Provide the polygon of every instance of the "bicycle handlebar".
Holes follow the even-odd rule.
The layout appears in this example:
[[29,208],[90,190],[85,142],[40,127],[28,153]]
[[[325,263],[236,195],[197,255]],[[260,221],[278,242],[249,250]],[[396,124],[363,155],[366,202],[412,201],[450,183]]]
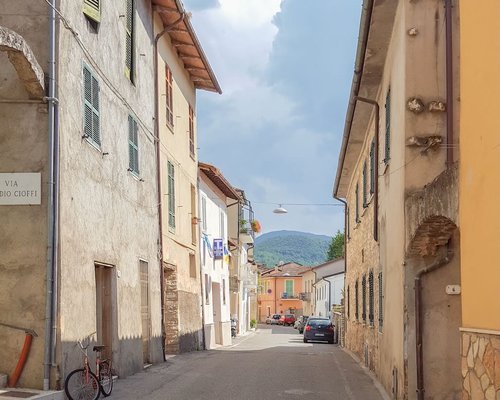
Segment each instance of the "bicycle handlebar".
[[[82,351],[87,350],[90,344],[90,340],[96,333],[95,331],[86,336],[81,340],[77,340],[77,342]],[[86,345],[83,344],[86,342]]]

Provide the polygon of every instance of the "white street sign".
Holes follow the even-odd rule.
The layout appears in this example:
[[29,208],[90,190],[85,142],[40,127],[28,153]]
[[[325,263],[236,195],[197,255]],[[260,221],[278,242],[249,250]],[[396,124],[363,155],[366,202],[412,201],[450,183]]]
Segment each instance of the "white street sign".
[[41,173],[0,173],[0,205],[41,205]]

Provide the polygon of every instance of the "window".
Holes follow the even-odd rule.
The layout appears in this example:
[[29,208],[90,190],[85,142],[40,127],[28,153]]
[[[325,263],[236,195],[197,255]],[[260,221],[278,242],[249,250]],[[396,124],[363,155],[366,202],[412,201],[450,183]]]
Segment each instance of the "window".
[[379,319],[378,317],[379,325],[379,331],[382,332],[383,322],[383,279],[382,272],[379,272],[378,277],[378,291],[379,297],[378,295],[379,309]]
[[347,289],[347,314],[348,320],[350,317],[350,286],[348,286]]
[[355,208],[355,219],[356,223],[358,223],[360,222],[359,215],[359,184],[356,184],[355,195],[355,203],[356,201]]
[[134,12],[135,8],[134,4],[134,0],[126,0],[126,46],[125,69],[125,73],[128,79],[133,83],[134,81],[135,66],[134,47]]
[[201,210],[202,216],[201,214],[202,222],[202,230],[205,231],[207,230],[207,220],[206,201],[206,197],[202,196],[201,205]]
[[166,117],[167,125],[173,127],[174,123],[173,116],[173,82],[172,75],[171,71],[167,65],[165,65],[165,74],[166,96]]
[[356,320],[359,320],[359,285],[358,280],[356,280],[355,287],[355,316]]
[[367,276],[363,275],[362,282],[362,318],[363,322],[366,322],[366,277]]
[[368,206],[367,201],[367,165],[366,160],[363,165],[362,185],[363,194],[362,192],[363,200],[363,208],[365,208]]
[[294,292],[293,293],[294,281],[292,280],[285,280],[285,291],[287,294],[289,298]]
[[349,241],[350,237],[350,207],[349,209],[346,205],[346,221],[347,229],[346,227],[347,234],[347,238]]
[[170,228],[175,229],[175,173],[174,166],[169,160],[168,165],[168,224]]
[[386,98],[385,111],[385,122],[386,126],[385,133],[385,156],[384,161],[387,165],[390,159],[390,141],[391,137],[390,133],[391,105],[391,98],[390,87],[387,92]]
[[370,148],[370,194],[373,194],[375,189],[375,182],[377,171],[376,172],[375,161],[375,139],[373,139]]
[[101,143],[100,132],[100,123],[99,100],[99,84],[96,78],[85,65],[83,69],[84,91],[84,137],[99,147]]
[[222,279],[222,291],[223,301],[223,305],[226,305],[226,280],[224,279]]
[[190,277],[192,278],[196,278],[197,276],[196,267],[196,263],[195,254],[191,253],[190,252],[189,257],[190,273]]
[[83,5],[83,12],[88,18],[97,23],[101,22],[100,21],[100,0],[84,0]]
[[369,296],[368,303],[368,315],[370,326],[373,326],[374,322],[374,280],[373,273],[374,272],[370,271],[368,279],[368,285],[369,289],[368,292]]
[[129,155],[129,171],[137,175],[139,174],[138,145],[138,126],[137,122],[133,117],[129,115],[128,118],[128,133]]
[[194,114],[193,110],[190,105],[189,108],[189,148],[190,154],[194,159],[195,153],[195,147],[194,126]]

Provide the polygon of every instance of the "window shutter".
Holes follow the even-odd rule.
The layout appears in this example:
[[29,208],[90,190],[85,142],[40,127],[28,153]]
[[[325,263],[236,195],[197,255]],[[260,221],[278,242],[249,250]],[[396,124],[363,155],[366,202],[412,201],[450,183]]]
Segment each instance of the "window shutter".
[[170,162],[168,162],[168,191],[169,197],[168,202],[169,214],[169,218],[168,223],[171,228],[175,228],[175,174],[174,165]]
[[355,221],[358,222],[360,221],[359,216],[359,184],[356,184],[355,195],[356,206],[355,209],[356,213],[355,218],[356,216]]
[[374,280],[373,273],[374,272],[370,271],[368,280],[369,290],[369,314],[368,312],[369,321],[370,325],[373,325],[374,321]]
[[129,132],[128,136],[129,150],[129,170],[135,174],[139,174],[138,145],[138,126],[137,122],[133,117],[129,115],[128,120]]
[[375,165],[375,139],[374,139],[371,144],[370,151],[370,193],[373,194],[375,189],[375,185],[376,173],[377,173]]
[[367,165],[366,160],[363,165],[363,178],[362,182],[363,198],[363,208],[365,208],[368,206],[367,201]]
[[348,320],[350,317],[350,286],[348,286],[347,289],[347,314]]
[[96,78],[92,74],[88,68],[84,66],[83,70],[84,90],[84,136],[99,146],[101,143],[100,136],[99,91],[99,84]]
[[390,133],[391,113],[391,95],[390,88],[389,88],[386,96],[385,113],[385,121],[386,125],[385,136],[385,154],[384,163],[388,163],[390,159],[390,143],[391,137]]
[[83,5],[83,12],[86,16],[94,21],[99,23],[100,21],[100,0],[84,0]]
[[134,74],[134,59],[133,55],[134,27],[134,0],[126,0],[126,49],[125,72],[127,77],[133,82]]
[[383,277],[382,272],[379,272],[378,277],[378,289],[379,315],[379,319],[378,317],[379,323],[379,330],[382,331],[383,323]]
[[366,321],[366,276],[364,275],[362,279],[362,319],[365,323]]
[[355,287],[355,316],[356,320],[359,320],[359,285],[358,280],[356,280]]

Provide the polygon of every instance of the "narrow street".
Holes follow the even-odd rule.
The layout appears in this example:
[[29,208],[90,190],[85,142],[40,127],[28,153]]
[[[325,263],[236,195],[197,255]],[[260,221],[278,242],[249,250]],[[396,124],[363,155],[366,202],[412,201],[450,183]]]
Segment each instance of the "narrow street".
[[372,380],[349,355],[337,346],[324,343],[303,343],[302,336],[294,329],[290,327],[260,325],[256,332],[235,340],[233,346],[212,351],[188,353],[171,358],[165,363],[123,380],[116,381],[111,399],[130,400],[198,400],[248,400],[252,399],[269,400],[282,398],[291,399],[305,399],[374,400],[383,399]]

